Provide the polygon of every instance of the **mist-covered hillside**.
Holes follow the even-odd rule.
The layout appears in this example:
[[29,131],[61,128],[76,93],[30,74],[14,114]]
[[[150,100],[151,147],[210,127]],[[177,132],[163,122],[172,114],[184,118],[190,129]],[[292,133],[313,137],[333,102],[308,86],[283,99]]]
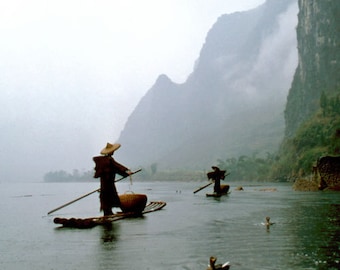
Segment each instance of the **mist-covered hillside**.
[[299,23],[297,28],[299,61],[298,65],[291,88],[289,92],[285,113],[286,127],[285,133],[286,137],[293,137],[299,126],[316,112],[320,108],[319,103],[322,91],[328,96],[333,97],[339,94],[340,88],[339,72],[340,54],[339,46],[340,42],[340,25],[339,21],[340,15],[340,1],[336,0],[315,0],[311,1],[303,0],[299,0]]
[[165,75],[160,75],[153,86],[141,100],[129,118],[118,140],[124,147],[117,153],[120,161],[131,166],[146,166],[154,164],[163,169],[204,169],[215,163],[220,158],[237,157],[244,154],[248,155],[256,152],[263,153],[276,151],[283,137],[284,131],[284,118],[283,113],[287,96],[297,64],[296,31],[298,7],[296,0],[268,0],[265,4],[253,10],[224,15],[219,18],[208,33],[192,73],[184,84],[177,84]]
[[340,66],[340,26],[339,22],[340,14],[340,0],[299,0],[299,8],[297,32],[298,50],[298,66],[288,96],[285,111],[285,119],[286,123],[285,136],[278,153],[279,158],[273,168],[273,174],[275,178],[284,178],[292,180],[310,175],[313,167],[318,159],[323,156],[340,156],[340,80],[339,76]]

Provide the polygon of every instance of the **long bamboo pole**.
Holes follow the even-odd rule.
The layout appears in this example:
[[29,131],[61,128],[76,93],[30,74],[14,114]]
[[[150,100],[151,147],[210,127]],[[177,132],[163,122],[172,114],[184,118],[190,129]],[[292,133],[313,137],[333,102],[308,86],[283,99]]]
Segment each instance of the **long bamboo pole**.
[[194,194],[207,187],[211,185],[212,184],[214,183],[212,182],[209,183],[199,188],[193,192]]
[[[56,208],[52,210],[47,213],[48,215],[69,205],[74,203],[75,202],[80,200],[96,192],[99,192],[100,190],[100,188],[97,189],[81,196],[71,201]],[[123,177],[117,180],[114,181],[117,182],[118,182],[124,179],[129,176],[124,176],[126,177]],[[133,171],[131,175],[137,173],[141,171],[143,169],[140,169],[134,172]]]

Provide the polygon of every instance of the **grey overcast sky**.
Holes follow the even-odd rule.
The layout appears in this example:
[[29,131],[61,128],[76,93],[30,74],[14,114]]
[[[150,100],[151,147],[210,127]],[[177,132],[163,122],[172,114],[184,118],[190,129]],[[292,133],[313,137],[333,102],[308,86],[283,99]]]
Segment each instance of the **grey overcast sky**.
[[265,2],[265,0],[67,0],[0,0],[0,128],[0,159],[1,165],[0,182],[11,181],[41,181],[45,172],[61,170],[72,172],[73,169],[86,170],[93,168],[92,156],[97,155],[107,142],[115,142],[134,108],[141,98],[152,85],[160,74],[166,74],[176,83],[184,82],[193,69],[194,64],[204,43],[207,33],[222,14],[251,9]]

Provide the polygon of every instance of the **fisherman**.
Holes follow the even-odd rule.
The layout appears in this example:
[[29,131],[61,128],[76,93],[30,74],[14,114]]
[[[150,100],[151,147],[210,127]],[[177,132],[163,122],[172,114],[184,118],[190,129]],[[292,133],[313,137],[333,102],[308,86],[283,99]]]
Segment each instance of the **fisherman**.
[[[221,170],[216,166],[212,166],[213,171],[208,173],[207,174],[208,179],[210,179],[214,180],[214,193],[218,194],[218,195],[225,191],[226,190],[223,190],[222,191],[220,182],[221,178],[223,180],[225,179],[225,175],[226,171],[225,170]],[[228,187],[229,190],[229,185],[224,185]],[[227,189],[226,192],[228,191]]]
[[112,208],[115,207],[120,207],[120,201],[115,184],[115,177],[116,173],[124,177],[131,175],[132,173],[128,168],[120,164],[114,160],[112,156],[116,150],[120,148],[121,145],[117,143],[113,144],[107,143],[106,147],[100,152],[103,156],[97,156],[93,158],[96,165],[94,178],[100,178],[100,210],[104,212],[104,216],[113,215]]

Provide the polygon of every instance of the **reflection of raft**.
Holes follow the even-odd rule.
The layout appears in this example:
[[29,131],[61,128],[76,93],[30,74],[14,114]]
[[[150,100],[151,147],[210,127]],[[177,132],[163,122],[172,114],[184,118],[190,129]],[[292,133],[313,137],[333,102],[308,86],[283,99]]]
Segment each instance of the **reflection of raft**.
[[162,209],[167,203],[160,201],[155,202],[155,201],[147,204],[142,212],[137,213],[135,212],[120,212],[116,214],[109,216],[96,217],[86,218],[61,218],[57,217],[54,219],[54,223],[63,225],[63,227],[78,228],[91,228],[95,226],[100,225],[110,224],[115,221],[131,217],[139,217],[144,214],[156,211]]
[[228,185],[222,185],[220,186],[221,188],[221,192],[219,193],[207,193],[206,196],[209,197],[221,197],[221,196],[230,194],[229,190],[230,186]]

